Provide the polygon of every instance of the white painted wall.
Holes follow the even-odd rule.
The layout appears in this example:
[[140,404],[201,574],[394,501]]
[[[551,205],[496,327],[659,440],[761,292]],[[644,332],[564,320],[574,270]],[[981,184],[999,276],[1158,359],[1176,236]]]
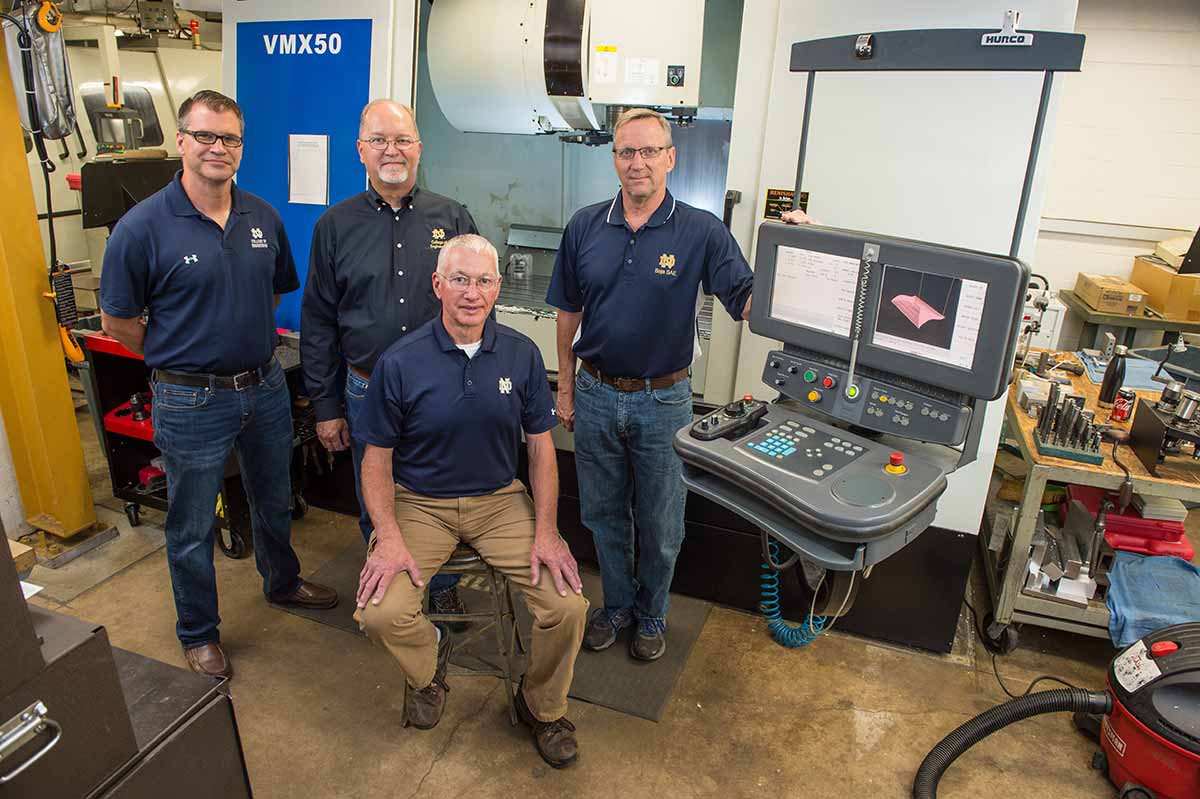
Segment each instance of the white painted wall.
[[1063,76],[1064,90],[1054,145],[1050,148],[1050,170],[1042,228],[1032,260],[1035,271],[1047,276],[1054,286],[1072,288],[1080,270],[1128,277],[1134,256],[1153,250],[1154,241],[1194,229],[1200,224],[1200,3],[1195,0],[1149,0],[1137,3],[1120,0],[1080,0],[1076,29],[1087,36],[1082,72]]
[[[809,211],[826,224],[879,232],[1002,253],[1009,249],[1041,84],[1040,73],[906,74],[821,74],[816,81],[804,189],[811,192]],[[739,81],[735,107],[731,164],[746,165],[746,154],[762,147],[758,174],[731,171],[729,187],[755,193],[734,222],[746,248],[746,212],[754,212],[753,229],[762,218],[762,193],[769,187],[790,188],[794,182],[807,75],[788,73],[791,42],[864,32],[929,27],[998,28],[1010,3],[994,0],[972,0],[951,5],[933,0],[896,3],[885,0],[863,0],[850,6],[816,0],[781,3],[774,27],[764,18],[753,28],[744,22],[742,52],[774,52],[769,80],[754,86]],[[934,524],[969,534],[977,533],[1002,418],[1002,400],[988,405],[978,461],[953,475]],[[1048,155],[1053,144],[1056,113],[1063,89],[1059,82],[1052,96],[1042,150],[1018,257],[1032,257],[1045,190]],[[775,343],[746,331],[742,337],[735,393],[766,394],[759,378],[765,354]],[[1024,10],[1020,27],[1032,30],[1073,30],[1075,0],[1052,0]],[[761,145],[742,133],[761,131]]]

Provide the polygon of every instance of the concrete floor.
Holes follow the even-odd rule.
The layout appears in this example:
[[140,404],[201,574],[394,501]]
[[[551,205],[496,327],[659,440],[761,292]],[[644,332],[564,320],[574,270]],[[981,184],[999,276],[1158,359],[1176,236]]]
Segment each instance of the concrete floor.
[[[420,732],[399,727],[402,678],[386,654],[335,629],[272,609],[265,603],[252,559],[236,561],[217,555],[223,639],[237,668],[230,689],[256,797],[385,797],[508,796],[639,797],[864,796],[891,799],[910,796],[912,776],[928,750],[957,725],[1005,698],[996,683],[991,660],[965,622],[954,655],[940,656],[900,648],[833,631],[803,650],[787,650],[771,642],[759,617],[714,608],[659,724],[573,700],[569,717],[577,724],[582,756],[576,767],[560,772],[544,766],[523,727],[510,728],[498,680],[461,678],[453,682],[445,717],[434,731]],[[1087,767],[1094,747],[1061,714],[1030,720],[988,739],[964,756],[942,781],[942,797],[1054,795],[1057,799],[1116,796],[1101,776]],[[164,551],[157,549],[64,603],[37,596],[33,602],[106,625],[112,644],[182,667]],[[1000,671],[1012,690],[1020,691],[1036,674],[1051,673],[1085,687],[1100,688],[1112,650],[1108,642],[1026,627],[1018,651],[1000,660]],[[294,541],[307,573],[334,557],[358,536],[354,520],[314,509],[294,527]],[[89,421],[84,414],[80,419],[99,503],[117,510]],[[88,558],[106,558],[103,547]]]

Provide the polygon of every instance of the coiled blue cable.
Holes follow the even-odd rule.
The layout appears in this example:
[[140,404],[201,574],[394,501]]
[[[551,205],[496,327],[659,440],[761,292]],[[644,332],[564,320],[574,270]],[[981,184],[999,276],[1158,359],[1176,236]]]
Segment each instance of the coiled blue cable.
[[[815,640],[827,623],[827,616],[813,616],[811,610],[800,627],[792,627],[782,618],[779,574],[763,563],[760,586],[762,599],[760,606],[768,625],[768,629],[776,642],[791,649],[805,646]],[[767,544],[771,560],[777,561],[780,549],[776,541],[768,539]]]

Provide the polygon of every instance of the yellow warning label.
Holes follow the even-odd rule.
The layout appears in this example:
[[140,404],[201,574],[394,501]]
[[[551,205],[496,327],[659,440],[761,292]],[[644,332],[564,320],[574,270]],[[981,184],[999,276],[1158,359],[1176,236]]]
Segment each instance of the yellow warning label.
[[609,45],[597,45],[595,48],[596,52],[617,52],[618,47]]

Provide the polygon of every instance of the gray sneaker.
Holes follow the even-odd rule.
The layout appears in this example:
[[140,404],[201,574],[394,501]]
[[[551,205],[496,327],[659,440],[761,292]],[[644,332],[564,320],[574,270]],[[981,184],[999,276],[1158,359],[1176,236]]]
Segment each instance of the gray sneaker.
[[595,651],[600,651],[609,647],[616,641],[619,631],[634,624],[634,619],[631,609],[626,608],[614,611],[602,607],[592,611],[584,633],[583,644],[584,648]]
[[630,655],[636,659],[646,661],[658,660],[666,651],[666,621],[662,619],[643,617],[638,620],[638,628],[630,643]]
[[436,726],[442,717],[449,688],[445,681],[445,675],[452,648],[451,633],[445,625],[437,624],[442,633],[437,649],[437,663],[433,679],[426,688],[415,689],[405,684],[405,724],[421,730],[429,730]]

